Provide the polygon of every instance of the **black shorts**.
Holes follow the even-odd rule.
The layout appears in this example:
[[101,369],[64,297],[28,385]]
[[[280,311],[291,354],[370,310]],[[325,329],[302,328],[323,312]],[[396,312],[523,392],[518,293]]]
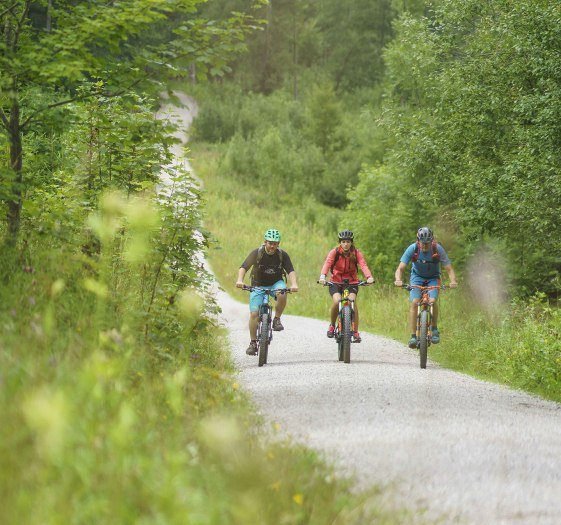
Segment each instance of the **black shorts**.
[[329,287],[329,292],[332,297],[335,293],[340,293],[342,294],[345,288],[349,290],[349,293],[353,293],[357,295],[358,295],[358,285],[348,284],[344,284],[338,285],[334,284],[330,284]]

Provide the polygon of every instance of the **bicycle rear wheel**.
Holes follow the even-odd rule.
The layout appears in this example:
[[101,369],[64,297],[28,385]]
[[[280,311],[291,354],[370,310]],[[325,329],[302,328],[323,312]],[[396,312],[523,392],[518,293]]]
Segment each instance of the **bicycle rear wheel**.
[[261,314],[260,322],[258,342],[259,348],[259,353],[258,366],[260,367],[267,363],[269,341],[270,323],[270,312],[265,312]]
[[420,340],[419,344],[420,354],[420,367],[425,370],[427,362],[428,346],[428,334],[429,312],[426,310],[422,310],[420,314]]
[[342,310],[342,331],[341,336],[343,355],[343,361],[348,364],[350,361],[351,335],[352,333],[352,312],[350,306],[344,306]]

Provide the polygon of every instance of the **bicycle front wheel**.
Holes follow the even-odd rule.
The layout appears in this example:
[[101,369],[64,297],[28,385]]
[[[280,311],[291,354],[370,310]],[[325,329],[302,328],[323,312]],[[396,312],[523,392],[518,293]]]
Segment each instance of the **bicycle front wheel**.
[[424,370],[426,367],[427,362],[428,346],[428,334],[429,312],[426,310],[422,310],[420,314],[420,347],[420,367]]
[[258,366],[260,367],[267,363],[269,341],[270,323],[270,312],[265,312],[261,314],[259,336],[258,340],[259,350]]
[[348,364],[350,361],[350,355],[352,327],[352,312],[350,306],[344,306],[342,310],[342,331],[341,336],[343,356],[343,361]]

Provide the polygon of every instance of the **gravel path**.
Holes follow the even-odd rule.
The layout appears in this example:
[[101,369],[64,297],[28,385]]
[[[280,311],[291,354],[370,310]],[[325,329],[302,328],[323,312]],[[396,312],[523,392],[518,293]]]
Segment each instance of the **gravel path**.
[[[377,484],[387,486],[394,505],[411,509],[441,523],[484,524],[561,524],[561,405],[443,369],[429,361],[427,370],[420,370],[417,354],[398,342],[363,332],[363,343],[352,346],[351,364],[338,363],[336,344],[325,337],[326,321],[283,315],[285,331],[275,334],[269,352],[268,364],[259,369],[256,357],[246,356],[248,306],[235,301],[222,291],[216,294],[223,311],[220,319],[228,327],[234,359],[239,369],[240,382],[252,394],[256,404],[266,418],[277,423],[296,440],[323,452],[343,473],[356,475],[358,487],[364,488]],[[195,104],[186,98],[187,108],[173,110],[172,118],[190,123]],[[288,297],[287,313],[294,297]]]
[[419,368],[418,354],[399,342],[362,332],[363,343],[352,345],[351,364],[338,362],[336,344],[325,337],[326,322],[287,315],[283,316],[284,332],[275,333],[269,352],[268,364],[259,369],[256,358],[244,354],[249,340],[247,328],[248,307],[220,292],[218,298],[223,310],[222,320],[229,329],[231,343],[241,382],[252,394],[261,412],[270,420],[276,422],[297,440],[322,451],[346,473],[355,473],[362,488],[375,484],[390,485],[396,504],[413,509],[430,518],[441,518],[443,523],[528,524],[561,524],[561,405],[441,368],[429,361],[426,371]]

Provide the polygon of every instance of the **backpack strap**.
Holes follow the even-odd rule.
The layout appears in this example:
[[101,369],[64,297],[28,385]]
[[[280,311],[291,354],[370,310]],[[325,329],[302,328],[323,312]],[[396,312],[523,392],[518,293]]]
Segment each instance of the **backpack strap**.
[[[438,251],[438,245],[439,243],[434,239],[431,244],[432,248],[432,262],[440,262],[440,255]],[[412,262],[416,262],[418,259],[421,252],[420,242],[417,240],[415,245],[415,249],[412,258]]]
[[339,248],[338,245],[335,249],[335,255],[334,260],[330,268],[330,272],[333,273],[333,270],[340,256]]
[[[252,277],[255,270],[259,265],[262,259],[265,252],[265,246],[263,243],[258,249],[256,261],[252,269]],[[277,247],[277,251],[279,255],[279,265],[278,267],[285,281],[287,276],[286,271],[283,266],[283,254],[284,256],[283,250]]]
[[[336,251],[334,260],[330,268],[331,273],[333,273],[333,270],[338,260],[341,256],[340,250],[338,245],[335,249]],[[352,245],[350,250],[352,251],[354,250],[356,254],[356,250],[354,246],[353,247]],[[358,267],[358,262],[356,265],[357,269]]]

